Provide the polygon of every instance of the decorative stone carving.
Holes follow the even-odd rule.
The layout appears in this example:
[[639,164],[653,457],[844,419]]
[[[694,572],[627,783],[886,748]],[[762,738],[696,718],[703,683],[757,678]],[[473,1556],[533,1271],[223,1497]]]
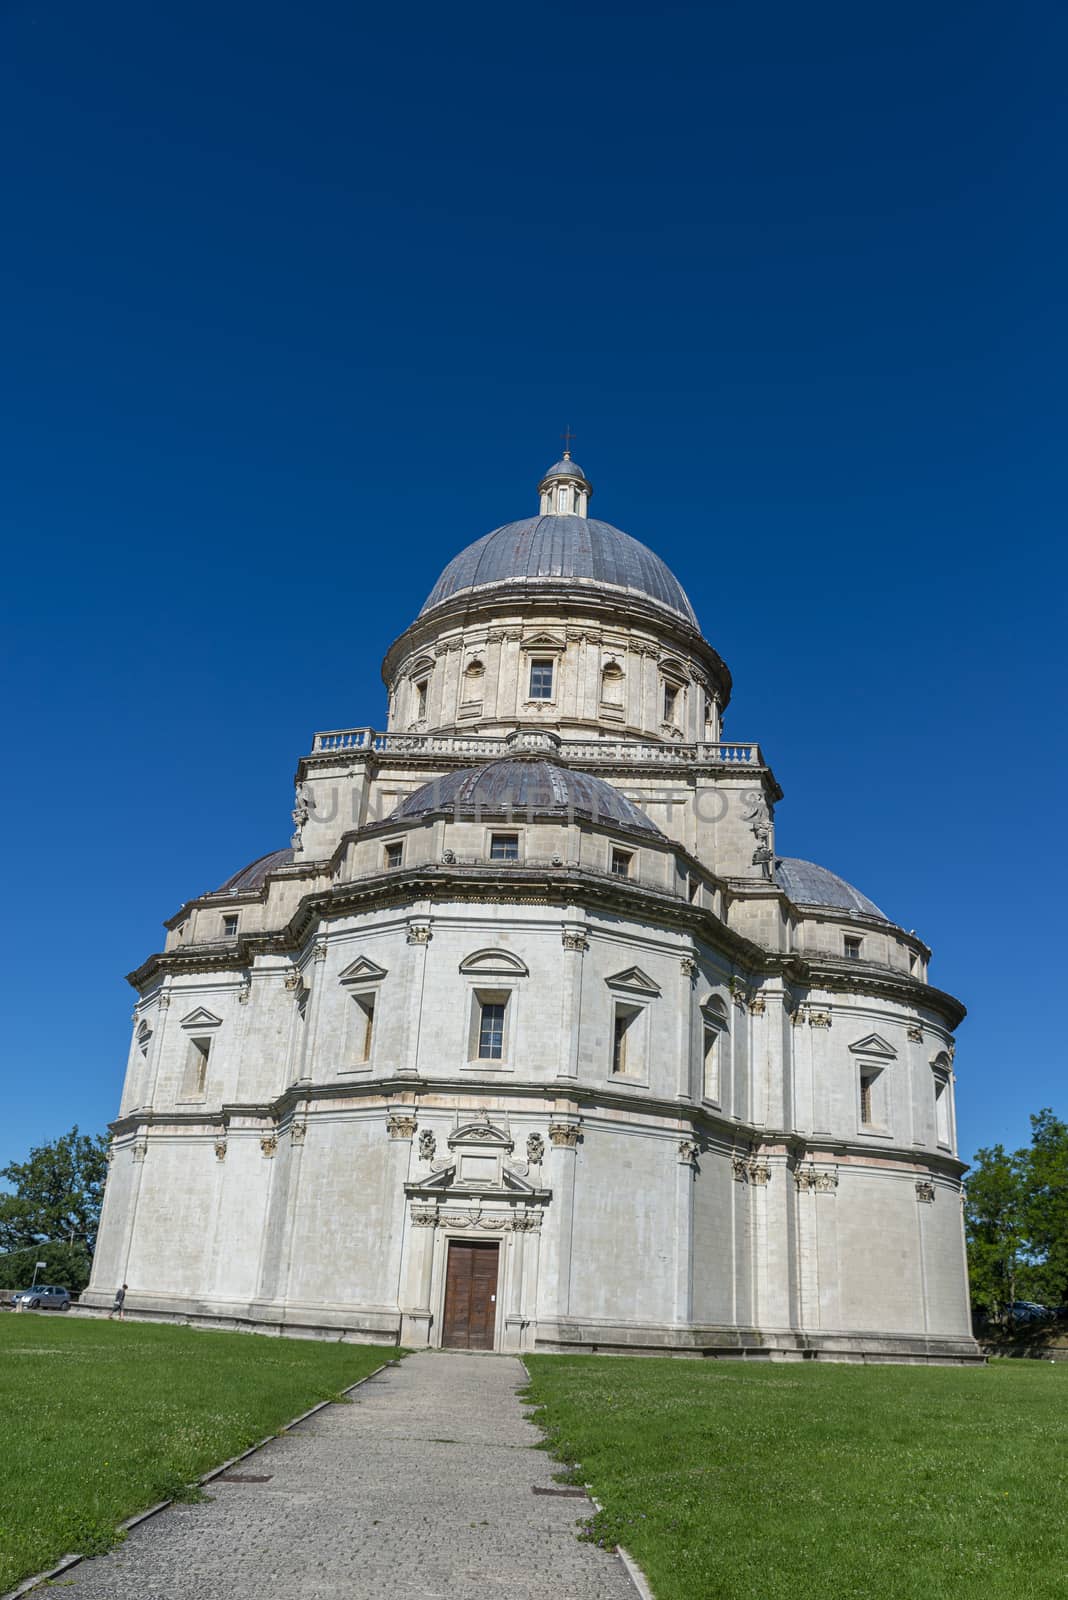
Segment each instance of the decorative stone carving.
[[225,1137],[219,1137],[214,1140],[214,1153],[217,1160],[223,1162],[226,1158],[228,1145]]
[[695,1166],[699,1151],[699,1146],[697,1142],[687,1139],[682,1139],[678,1145],[678,1157],[681,1164]]
[[542,1225],[542,1212],[527,1212],[525,1213],[516,1213],[511,1220],[511,1229],[517,1232],[538,1231]]
[[760,793],[746,797],[750,803],[750,809],[743,814],[756,840],[756,846],[752,858],[752,865],[760,865],[763,879],[768,882],[773,881],[773,870],[774,854],[772,846],[773,817],[764,795]]
[[263,1156],[268,1159],[273,1159],[276,1153],[278,1141],[275,1133],[264,1136],[260,1138],[260,1147]]
[[170,1005],[171,1001],[171,997],[169,992],[165,991],[159,995],[158,1005],[161,1010],[167,1009]]
[[134,1144],[132,1148],[132,1158],[135,1163],[142,1163],[146,1159],[148,1146],[146,1139],[138,1139]]
[[807,1018],[809,1026],[816,1028],[829,1028],[831,1025],[831,1014],[827,1011],[810,1009]]
[[286,973],[284,981],[284,986],[287,991],[295,991],[299,989],[303,982],[301,973],[295,968]]
[[251,977],[247,975],[242,978],[238,992],[237,998],[239,1004],[247,1004],[250,998],[251,984]]
[[733,976],[730,982],[730,990],[733,1003],[741,1010],[746,1010],[749,998],[749,992],[745,985],[739,977]]
[[762,1160],[754,1152],[747,1155],[736,1153],[731,1157],[732,1175],[735,1181],[763,1187],[770,1183],[771,1169],[766,1160]]
[[562,937],[562,944],[564,949],[581,953],[589,950],[589,941],[583,930],[564,930]]
[[115,1159],[115,1151],[113,1143],[110,1143],[106,1152],[106,1160],[109,1167],[111,1166]]
[[443,849],[442,858],[443,864],[451,865],[456,863],[456,852],[450,848]]
[[832,1193],[837,1190],[839,1179],[837,1168],[818,1172],[813,1165],[797,1167],[794,1172],[795,1184],[799,1190],[823,1193]]
[[414,1226],[423,1227],[434,1227],[438,1220],[438,1213],[434,1207],[413,1207],[411,1213],[411,1219]]
[[307,1132],[307,1123],[302,1119],[293,1121],[290,1126],[290,1140],[292,1145],[303,1145],[305,1141]]
[[766,1011],[766,996],[762,994],[758,993],[749,1000],[748,1009],[751,1015],[764,1015]]
[[326,960],[328,951],[328,946],[326,940],[321,940],[315,943],[313,955],[315,962],[322,962]]
[[387,1117],[386,1127],[390,1139],[410,1139],[415,1135],[417,1124],[417,1119],[414,1113],[402,1112],[391,1112]]
[[433,1160],[436,1152],[436,1139],[434,1133],[429,1129],[425,1129],[420,1132],[418,1140],[418,1153],[421,1160],[429,1162]]
[[574,1149],[577,1145],[579,1137],[579,1128],[577,1124],[557,1122],[550,1122],[548,1130],[549,1138],[552,1144],[557,1147]]
[[681,959],[680,968],[683,977],[688,980],[692,980],[696,977],[698,969],[696,959],[691,956],[685,956]]
[[932,1181],[920,1180],[915,1183],[915,1189],[918,1202],[925,1203],[934,1203],[936,1194],[935,1187]]
[[406,940],[409,945],[426,945],[432,940],[432,932],[429,924],[410,924],[407,929]]
[[955,1059],[956,1044],[955,1039],[951,1038],[947,1042],[946,1048],[951,1062]]
[[526,1145],[527,1164],[537,1165],[544,1159],[545,1151],[545,1142],[541,1135],[537,1132],[529,1134]]
[[907,1032],[907,1037],[911,1042],[922,1043],[924,1038],[923,1028],[917,1024],[908,1025]]
[[303,829],[315,807],[314,799],[308,786],[302,782],[296,786],[294,807],[292,813],[295,829],[291,842],[292,849],[299,852],[302,848],[302,837]]

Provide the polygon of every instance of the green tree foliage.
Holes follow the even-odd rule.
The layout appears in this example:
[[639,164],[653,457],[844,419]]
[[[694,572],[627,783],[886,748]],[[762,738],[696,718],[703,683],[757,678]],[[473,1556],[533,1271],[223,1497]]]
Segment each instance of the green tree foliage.
[[1052,1307],[1068,1303],[1068,1125],[1046,1108],[1031,1117],[1032,1144],[1009,1154],[1001,1144],[979,1151],[967,1182],[966,1232],[973,1304],[998,1317],[1016,1299],[1034,1299]]
[[51,1143],[32,1150],[27,1161],[11,1163],[0,1174],[12,1192],[0,1195],[0,1287],[15,1288],[30,1284],[36,1260],[47,1264],[38,1275],[39,1281],[58,1283],[78,1292],[87,1284],[97,1231],[107,1170],[107,1136],[84,1136],[77,1127]]

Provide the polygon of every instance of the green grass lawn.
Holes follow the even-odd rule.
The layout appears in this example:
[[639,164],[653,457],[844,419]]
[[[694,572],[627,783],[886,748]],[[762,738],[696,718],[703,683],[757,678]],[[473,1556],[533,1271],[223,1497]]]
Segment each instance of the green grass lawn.
[[108,1548],[119,1521],[178,1491],[214,1466],[265,1436],[308,1407],[337,1393],[397,1354],[393,1349],[199,1331],[173,1326],[8,1313],[0,1315],[0,1412],[3,1446],[0,1455],[0,1592],[71,1551],[88,1552]]
[[551,1356],[527,1358],[536,1417],[561,1461],[581,1464],[575,1480],[588,1482],[605,1509],[590,1523],[592,1536],[626,1547],[646,1573],[658,1600],[1063,1600],[1068,1593],[1068,1365],[1004,1360],[980,1369],[777,1365],[756,1367],[737,1362]]

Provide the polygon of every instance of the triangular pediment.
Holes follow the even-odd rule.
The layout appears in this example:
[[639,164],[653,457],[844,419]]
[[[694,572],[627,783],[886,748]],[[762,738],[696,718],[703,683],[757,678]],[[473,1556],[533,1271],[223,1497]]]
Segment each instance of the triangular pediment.
[[559,650],[565,648],[565,639],[544,631],[524,638],[522,642],[524,649],[537,648],[547,648]]
[[655,997],[661,995],[660,987],[639,966],[632,966],[605,979],[608,986],[614,989]]
[[184,1028],[212,1028],[220,1026],[222,1019],[203,1007],[198,1007],[181,1019],[180,1026]]
[[854,1053],[885,1058],[895,1058],[897,1053],[893,1047],[880,1035],[876,1033],[872,1033],[853,1043],[849,1047],[850,1051]]
[[379,966],[362,954],[340,973],[338,980],[341,984],[368,983],[380,982],[387,974],[386,969]]
[[474,1185],[457,1182],[457,1166],[451,1165],[445,1169],[421,1180],[404,1184],[405,1190],[409,1196],[431,1199],[436,1197],[440,1199],[452,1194],[458,1197],[476,1195],[479,1201],[506,1196],[513,1199],[517,1197],[541,1201],[548,1200],[552,1190],[534,1185],[505,1165],[500,1185]]
[[461,973],[473,975],[493,975],[524,976],[528,975],[529,970],[526,964],[514,953],[501,949],[489,949],[478,950],[462,960],[459,969]]

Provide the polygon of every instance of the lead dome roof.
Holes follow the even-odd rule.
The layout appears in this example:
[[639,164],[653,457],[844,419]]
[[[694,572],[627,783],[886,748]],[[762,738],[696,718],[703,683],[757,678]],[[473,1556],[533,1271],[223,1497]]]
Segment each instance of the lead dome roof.
[[775,865],[775,880],[794,904],[824,906],[874,917],[886,922],[891,921],[869,898],[845,880],[825,867],[797,858],[777,858]]
[[564,581],[636,594],[674,613],[699,631],[697,618],[682,585],[659,556],[638,540],[609,523],[582,516],[552,514],[529,517],[500,526],[461,551],[445,567],[420,612],[420,616],[460,594],[506,585],[536,586],[542,581]]
[[530,812],[542,816],[579,817],[664,838],[660,830],[638,807],[605,780],[540,759],[505,758],[453,772],[424,785],[400,802],[389,821],[414,820],[445,810],[460,817],[473,817]]

